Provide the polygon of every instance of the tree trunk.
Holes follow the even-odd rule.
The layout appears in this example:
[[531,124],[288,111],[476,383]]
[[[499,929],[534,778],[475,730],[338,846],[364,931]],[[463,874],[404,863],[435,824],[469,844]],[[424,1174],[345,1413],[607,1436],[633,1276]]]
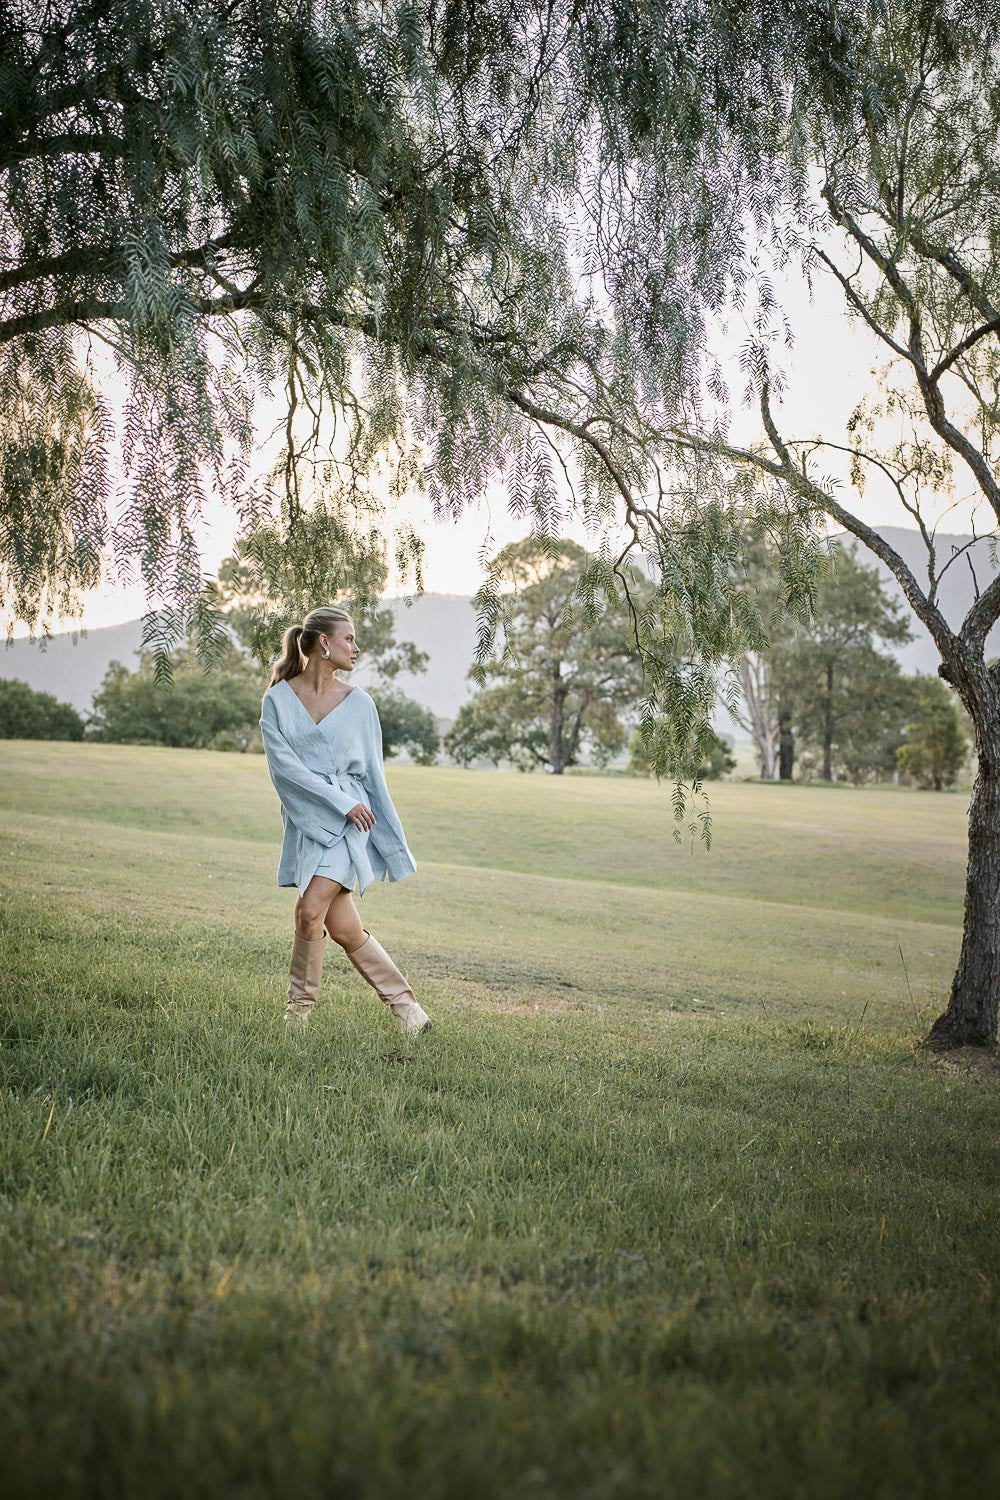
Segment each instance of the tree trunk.
[[560,686],[561,680],[557,667],[554,673],[555,680],[552,700],[549,759],[552,773],[558,775],[563,774],[566,762],[563,737],[564,725],[564,711],[566,695],[566,689]]
[[833,714],[832,706],[834,673],[833,662],[828,662],[826,670],[826,696],[824,712],[823,760],[822,779],[828,782],[832,782],[832,760]]
[[766,659],[756,656],[745,656],[740,660],[739,677],[748,715],[738,721],[751,733],[760,761],[762,779],[774,779],[776,771],[776,759],[778,736],[778,726],[773,707],[770,667]]
[[794,758],[795,754],[794,737],[791,722],[791,714],[786,710],[779,710],[779,778],[783,781],[791,781],[793,777]]
[[[944,1049],[962,1046],[991,1046],[997,1039],[998,988],[1000,984],[1000,758],[981,754],[969,815],[969,845],[962,950],[947,1010],[936,1020],[927,1039],[928,1047]],[[995,742],[1000,725],[990,725],[986,734],[977,726],[979,746]]]

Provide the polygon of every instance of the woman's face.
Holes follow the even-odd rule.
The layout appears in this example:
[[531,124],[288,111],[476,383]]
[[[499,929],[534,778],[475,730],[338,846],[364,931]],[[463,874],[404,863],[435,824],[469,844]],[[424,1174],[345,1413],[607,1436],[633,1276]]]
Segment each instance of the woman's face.
[[351,671],[359,654],[354,625],[352,621],[336,621],[331,632],[322,634],[319,638],[319,648],[321,652],[324,646],[329,650],[329,665],[336,670]]

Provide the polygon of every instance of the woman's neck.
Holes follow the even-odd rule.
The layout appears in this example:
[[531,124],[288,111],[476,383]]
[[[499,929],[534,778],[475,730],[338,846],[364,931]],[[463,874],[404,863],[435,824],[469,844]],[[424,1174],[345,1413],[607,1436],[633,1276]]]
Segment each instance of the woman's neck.
[[307,659],[307,664],[302,673],[298,674],[300,682],[315,696],[320,696],[326,693],[337,681],[335,674],[336,669],[331,665],[323,660],[318,654]]

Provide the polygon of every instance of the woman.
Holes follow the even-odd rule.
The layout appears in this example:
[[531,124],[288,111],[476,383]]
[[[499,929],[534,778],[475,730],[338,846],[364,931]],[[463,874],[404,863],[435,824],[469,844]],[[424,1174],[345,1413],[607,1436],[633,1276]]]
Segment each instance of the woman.
[[361,687],[346,687],[334,673],[353,670],[359,650],[351,617],[344,609],[336,607],[312,610],[302,624],[288,628],[262,706],[260,725],[271,778],[280,798],[284,832],[277,884],[298,887],[286,1020],[306,1020],[318,998],[327,932],[344,950],[353,965],[392,1010],[401,1031],[411,1034],[429,1029],[432,1024],[398,968],[361,923],[351,894],[357,880],[361,897],[374,879],[400,880],[417,869],[388,792],[383,771],[381,730],[375,703]]

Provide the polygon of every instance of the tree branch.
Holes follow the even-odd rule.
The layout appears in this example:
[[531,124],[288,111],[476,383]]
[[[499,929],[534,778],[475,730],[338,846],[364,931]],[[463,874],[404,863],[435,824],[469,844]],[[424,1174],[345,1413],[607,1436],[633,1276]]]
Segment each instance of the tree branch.
[[926,237],[917,225],[911,225],[909,231],[910,242],[920,254],[940,264],[957,283],[982,316],[991,323],[1000,320],[1000,311],[970,271],[963,265],[950,247],[937,245]]
[[[121,252],[120,246],[106,245],[84,245],[60,255],[40,259],[0,274],[0,293],[11,290],[19,286],[57,276],[116,274],[115,263]],[[198,246],[175,252],[168,257],[168,264],[175,268],[182,266],[205,266],[216,253],[238,247],[241,241],[234,230],[213,238]]]
[[1000,332],[1000,315],[991,321],[981,326],[970,334],[946,356],[940,360],[929,373],[929,379],[935,382],[960,358],[981,339],[991,333]]
[[826,253],[816,247],[815,254],[828,268],[839,282],[849,302],[860,314],[876,335],[900,357],[911,363],[912,357],[907,349],[892,338],[887,331],[880,326],[871,313],[863,299],[853,286],[848,278]]
[[978,654],[982,652],[986,636],[1000,617],[1000,574],[998,574],[978,596],[968,612],[960,633],[961,640],[972,650]]

